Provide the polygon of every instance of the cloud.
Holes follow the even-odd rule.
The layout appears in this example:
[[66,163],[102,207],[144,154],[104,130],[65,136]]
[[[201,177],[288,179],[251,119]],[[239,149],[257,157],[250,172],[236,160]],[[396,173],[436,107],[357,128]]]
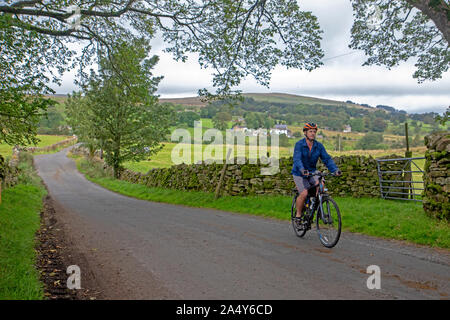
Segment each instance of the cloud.
[[399,66],[389,71],[382,67],[376,66],[363,66],[335,65],[333,66],[325,66],[311,72],[292,70],[279,71],[274,73],[273,82],[273,86],[293,89],[316,94],[335,94],[380,95],[431,95],[435,94],[448,95],[450,86],[450,74],[448,73],[439,81],[419,84],[410,75],[411,70],[410,66],[406,65]]
[[401,95],[397,96],[389,95],[365,95],[361,96],[357,95],[347,95],[343,96],[339,95],[325,95],[324,98],[341,101],[345,101],[350,100],[357,103],[365,103],[374,107],[377,105],[386,105],[394,107],[399,110],[403,110],[409,113],[414,113],[435,112],[440,113],[444,112],[449,105],[449,99],[448,95]]
[[[350,32],[353,21],[352,16],[352,8],[349,0],[300,0],[299,5],[301,10],[311,11],[317,18],[322,30],[324,31],[321,45],[325,53],[324,59],[352,51],[347,46],[350,40]],[[335,60],[330,63],[335,64]]]
[[[361,51],[357,51],[347,48],[350,41],[350,32],[353,21],[351,2],[347,0],[300,0],[299,4],[301,9],[311,11],[317,17],[324,32],[321,44],[325,54],[323,66],[311,72],[299,70],[287,70],[282,67],[277,67],[273,72],[269,89],[258,85],[254,79],[244,79],[238,89],[248,92],[280,92],[340,100],[341,101],[350,100],[375,106],[379,104],[389,105],[409,112],[428,111],[442,112],[450,103],[450,72],[445,73],[442,79],[436,81],[419,84],[411,77],[415,70],[414,61],[407,61],[389,71],[386,67],[374,66],[361,66],[367,58]],[[171,55],[163,52],[165,44],[159,34],[152,42],[152,54],[160,55],[160,60],[154,71],[155,76],[163,75],[164,79],[160,82],[158,93],[164,98],[195,96],[198,90],[205,87],[212,91],[212,69],[201,69],[197,61],[199,56],[195,54],[190,55],[187,63],[177,62],[173,60]],[[59,93],[71,92],[74,87],[73,82],[74,74],[70,74],[63,77],[63,86],[55,89]]]

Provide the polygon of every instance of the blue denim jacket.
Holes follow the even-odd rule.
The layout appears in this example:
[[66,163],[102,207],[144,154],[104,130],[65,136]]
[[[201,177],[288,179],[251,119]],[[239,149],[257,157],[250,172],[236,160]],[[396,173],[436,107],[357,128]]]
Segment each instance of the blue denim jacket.
[[337,172],[338,168],[335,163],[331,157],[326,151],[323,145],[319,142],[315,140],[312,147],[311,151],[310,151],[305,138],[303,138],[296,143],[294,151],[293,160],[293,167],[291,173],[297,176],[302,176],[301,171],[303,169],[313,172],[317,170],[316,166],[319,156],[323,162],[331,173]]

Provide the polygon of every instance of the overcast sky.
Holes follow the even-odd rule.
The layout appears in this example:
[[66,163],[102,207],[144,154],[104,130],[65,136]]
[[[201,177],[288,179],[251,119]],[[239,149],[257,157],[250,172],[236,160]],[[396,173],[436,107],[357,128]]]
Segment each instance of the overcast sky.
[[[433,82],[429,81],[419,84],[412,76],[415,70],[413,61],[404,62],[397,67],[390,70],[386,68],[377,66],[361,66],[366,59],[362,52],[347,48],[350,41],[350,31],[353,21],[351,4],[349,0],[299,0],[300,7],[304,10],[311,10],[316,16],[324,32],[322,44],[325,54],[323,66],[311,72],[298,70],[287,70],[279,66],[274,70],[269,90],[259,85],[252,79],[245,79],[239,88],[244,92],[278,92],[324,98],[342,101],[350,100],[360,103],[365,103],[375,106],[379,104],[387,105],[409,112],[425,112],[432,111],[442,113],[450,104],[450,72],[445,73],[442,79]],[[154,71],[154,75],[163,75],[164,77],[159,86],[158,93],[161,98],[186,97],[195,96],[200,88],[211,88],[212,71],[201,69],[197,62],[196,56],[192,55],[187,63],[176,62],[168,54],[163,52],[164,44],[160,39],[155,39],[153,43],[153,54],[160,55],[160,60]],[[63,79],[63,86],[53,88],[59,93],[68,93],[77,89],[73,84],[73,74],[66,74]]]

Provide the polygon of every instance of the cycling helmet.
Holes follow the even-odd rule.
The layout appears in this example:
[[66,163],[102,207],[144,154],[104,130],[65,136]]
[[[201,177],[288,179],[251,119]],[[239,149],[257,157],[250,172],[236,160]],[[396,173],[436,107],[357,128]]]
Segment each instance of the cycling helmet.
[[315,129],[317,131],[318,129],[317,124],[313,123],[306,123],[303,128],[303,132],[304,132],[311,129]]

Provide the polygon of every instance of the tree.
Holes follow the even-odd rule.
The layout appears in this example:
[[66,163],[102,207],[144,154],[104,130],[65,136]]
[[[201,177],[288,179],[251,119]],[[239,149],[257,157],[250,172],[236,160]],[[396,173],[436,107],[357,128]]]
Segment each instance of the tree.
[[[53,102],[45,98],[42,93],[48,93],[45,85],[43,79],[35,76],[26,66],[35,66],[39,63],[32,56],[28,59],[24,56],[9,51],[5,44],[4,34],[0,32],[0,138],[0,143],[15,144],[23,144],[36,143],[39,141],[36,137],[36,130],[41,116]],[[24,39],[19,37],[10,41],[26,43]],[[12,59],[13,60],[10,64],[2,60]],[[32,55],[35,48],[30,48],[31,55]],[[31,42],[30,47],[36,44]]]
[[365,134],[365,136],[358,141],[356,145],[357,149],[368,150],[374,149],[378,149],[382,148],[383,137],[382,133],[374,133],[370,132],[370,133]]
[[416,122],[416,126],[415,124],[413,132],[416,134],[420,134],[422,125],[420,122],[420,124]]
[[421,135],[417,134],[416,134],[413,141],[412,140],[412,145],[413,147],[422,146],[424,145],[424,139],[419,136]]
[[105,161],[114,168],[114,177],[119,177],[123,162],[128,160],[137,161],[147,158],[161,149],[160,143],[169,132],[168,128],[174,115],[172,109],[159,105],[154,94],[161,77],[153,77],[151,70],[159,59],[155,56],[147,59],[147,54],[150,48],[146,39],[138,39],[129,43],[123,42],[118,44],[110,56],[101,59],[98,73],[92,71],[88,81],[83,84],[83,88],[85,103],[83,103],[80,112],[87,114],[80,117],[73,117],[73,112],[69,112],[72,121],[77,125],[73,129],[78,133],[88,127],[84,134],[92,141],[100,141],[105,152]]
[[[138,37],[150,39],[158,29],[169,47],[167,51],[173,54],[176,60],[186,61],[188,52],[199,53],[199,64],[204,68],[210,67],[215,70],[213,84],[217,89],[215,93],[220,96],[226,96],[245,77],[251,74],[260,84],[268,86],[271,72],[277,64],[281,64],[289,68],[299,68],[311,71],[320,65],[323,52],[320,48],[321,32],[316,16],[300,10],[295,0],[279,0],[275,1],[189,0],[184,1],[170,0],[133,0],[119,1],[107,0],[97,1],[63,0],[44,1],[34,0],[7,0],[0,3],[0,139],[10,144],[36,141],[36,127],[40,117],[53,102],[42,95],[55,93],[49,86],[50,81],[60,83],[61,74],[78,66],[79,81],[84,81],[89,77],[86,67],[91,66],[99,54],[108,56],[118,41],[130,41]],[[82,48],[78,53],[70,49],[70,43],[82,44]],[[204,89],[198,92],[211,98],[211,94]]]
[[372,123],[372,127],[371,129],[376,132],[384,132],[384,131],[387,127],[387,123],[381,118],[375,118]]
[[[199,62],[203,67],[211,66],[216,70],[214,83],[222,89],[230,88],[247,75],[252,75],[263,84],[267,84],[272,69],[279,63],[288,67],[313,69],[319,66],[323,53],[320,49],[321,31],[316,17],[309,12],[300,10],[296,0],[254,0],[244,1],[222,0],[162,0],[91,1],[71,0],[56,0],[46,3],[42,1],[12,0],[3,2],[0,6],[0,25],[2,29],[15,33],[21,32],[34,39],[53,39],[55,45],[68,51],[61,40],[78,41],[85,40],[87,44],[84,51],[85,57],[95,55],[97,43],[108,47],[108,42],[117,38],[131,38],[136,35],[149,36],[159,29],[164,35],[164,40],[172,46],[168,49],[177,59],[186,60],[186,52],[199,52]],[[355,14],[350,47],[364,50],[369,57],[368,64],[381,64],[391,67],[399,62],[415,56],[419,57],[417,78],[436,79],[448,68],[448,46],[450,39],[448,19],[450,8],[447,0],[351,0]],[[70,19],[77,12],[79,19]]]
[[274,120],[272,118],[268,117],[267,116],[264,120],[263,125],[264,128],[268,130],[274,126]]
[[218,108],[216,106],[209,104],[208,105],[202,108],[201,107],[200,114],[201,118],[208,118],[212,119],[216,114],[218,112]]
[[[227,97],[246,76],[253,76],[261,85],[268,86],[272,70],[279,64],[289,68],[312,70],[322,65],[323,50],[319,47],[322,33],[316,17],[309,12],[300,10],[296,0],[251,0],[245,1],[223,0],[128,0],[120,1],[106,0],[98,1],[64,0],[43,1],[39,0],[7,0],[0,3],[0,110],[3,140],[11,143],[34,138],[36,120],[50,102],[41,95],[53,92],[48,85],[50,80],[60,84],[60,74],[79,65],[80,82],[87,78],[86,67],[91,65],[98,54],[108,56],[117,41],[130,41],[138,37],[151,38],[157,30],[161,32],[170,52],[176,60],[186,61],[188,53],[198,53],[198,61],[202,68],[214,68],[213,84],[219,97]],[[363,50],[369,57],[365,64],[381,64],[390,68],[411,57],[418,57],[417,70],[414,75],[420,81],[438,79],[449,67],[449,28],[448,24],[449,6],[445,0],[352,0],[355,16],[350,47]],[[366,21],[375,13],[367,8],[375,4],[383,18],[379,26],[373,28]],[[84,46],[78,53],[68,47],[75,42]],[[213,98],[206,90],[199,90],[200,94]]]
[[353,118],[355,119],[351,119],[350,122],[349,122],[352,129],[352,131],[361,132],[365,131],[364,130],[364,122],[362,118]]
[[294,131],[293,136],[296,138],[302,138],[303,137],[303,133],[299,131],[295,132]]
[[[8,7],[18,6],[19,2],[3,5],[4,0],[0,6],[0,142],[11,144],[37,143],[39,141],[36,137],[36,129],[42,115],[46,113],[47,108],[56,102],[44,96],[55,92],[48,85],[51,76],[54,82],[59,83],[58,77],[55,75],[55,71],[62,72],[64,65],[70,60],[71,54],[57,39],[53,39],[34,31],[24,29],[19,26],[15,26],[12,22],[16,17],[12,14],[4,13],[3,8]],[[32,1],[20,1],[24,4]]]
[[[278,63],[290,68],[302,68],[312,70],[321,65],[320,59],[324,55],[320,48],[321,32],[316,17],[309,12],[301,11],[296,0],[283,0],[269,1],[263,0],[243,1],[221,0],[188,0],[184,1],[170,0],[157,1],[153,0],[101,1],[55,0],[51,2],[16,0],[0,5],[0,24],[2,29],[16,33],[21,32],[38,41],[53,40],[58,47],[68,50],[63,41],[86,41],[80,63],[86,65],[87,59],[97,54],[97,44],[110,51],[116,39],[131,39],[140,36],[151,37],[156,29],[161,31],[165,40],[170,46],[167,51],[173,53],[176,59],[185,61],[189,52],[199,53],[199,62],[202,67],[212,67],[215,71],[213,83],[218,89],[218,93],[225,93],[247,75],[253,75],[263,86],[268,84],[271,71]],[[75,21],[69,20],[76,14],[80,17]],[[60,67],[65,67],[65,63],[59,63]]]
[[198,113],[191,111],[183,111],[178,113],[177,112],[178,119],[178,123],[185,125],[189,127],[194,127],[194,121],[198,121],[200,120],[200,116]]
[[[259,112],[249,112],[245,114],[244,118],[248,128],[255,129],[264,128],[268,128],[266,127],[274,122],[268,121],[267,122],[268,118],[266,116]],[[282,116],[279,117],[282,118]]]
[[49,107],[46,114],[41,117],[38,127],[37,132],[39,134],[69,134],[69,130],[67,128],[64,117],[62,112],[58,111],[55,107]]
[[410,58],[417,57],[416,70],[413,75],[420,83],[426,80],[435,80],[441,78],[443,73],[448,70],[450,62],[450,52],[449,48],[450,38],[450,26],[449,22],[450,8],[448,1],[444,0],[351,0],[353,5],[355,20],[351,30],[351,38],[350,48],[363,50],[369,58],[365,61],[364,65],[386,65],[389,69]]
[[440,115],[436,115],[435,117],[435,121],[444,126],[449,119],[450,115],[450,108],[449,106],[445,112],[443,112],[442,116]]
[[422,119],[423,123],[431,125],[433,125],[437,122],[435,120],[439,115],[436,113],[433,112],[430,112],[422,114]]
[[72,131],[77,135],[79,141],[82,141],[89,150],[89,156],[93,157],[97,148],[104,148],[104,142],[108,138],[104,134],[102,129],[98,124],[98,120],[91,105],[90,106],[88,98],[82,96],[81,92],[74,92],[72,95],[68,94],[68,98],[65,104],[65,108],[67,116],[67,122],[72,127]]
[[40,140],[36,138],[37,128],[42,115],[46,112],[48,106],[53,104],[51,101],[38,94],[31,96],[30,92],[37,93],[38,88],[31,84],[26,84],[22,86],[14,88],[9,88],[5,86],[8,80],[4,81],[4,74],[0,73],[0,143],[6,143],[11,145],[18,144],[25,144],[36,143]]
[[393,127],[392,129],[392,133],[395,135],[405,136],[405,128],[404,124],[400,124],[398,125]]
[[287,134],[280,134],[279,137],[279,143],[280,147],[289,147],[290,145],[289,138],[285,135]]
[[228,122],[232,120],[232,115],[227,112],[218,112],[213,118],[212,120],[215,128],[219,130],[226,130],[228,127]]

